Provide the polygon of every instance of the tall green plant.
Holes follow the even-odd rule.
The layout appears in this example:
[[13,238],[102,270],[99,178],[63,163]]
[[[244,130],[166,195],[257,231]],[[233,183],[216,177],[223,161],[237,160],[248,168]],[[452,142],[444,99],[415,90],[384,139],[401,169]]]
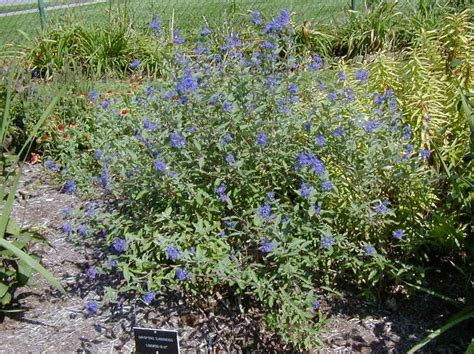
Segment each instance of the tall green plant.
[[0,127],[0,139],[2,143],[2,149],[0,149],[0,208],[1,212],[0,217],[0,305],[6,305],[11,301],[13,293],[18,286],[25,285],[34,270],[41,274],[52,286],[63,292],[65,292],[58,280],[48,271],[31,255],[27,253],[28,244],[33,240],[33,234],[22,231],[11,217],[15,195],[19,184],[23,162],[21,157],[26,155],[38,130],[52,112],[60,96],[55,96],[32,130],[30,135],[20,150],[18,154],[12,155],[4,152],[3,147],[10,121],[10,106],[12,98],[14,74],[11,70],[8,82],[8,86],[2,121]]

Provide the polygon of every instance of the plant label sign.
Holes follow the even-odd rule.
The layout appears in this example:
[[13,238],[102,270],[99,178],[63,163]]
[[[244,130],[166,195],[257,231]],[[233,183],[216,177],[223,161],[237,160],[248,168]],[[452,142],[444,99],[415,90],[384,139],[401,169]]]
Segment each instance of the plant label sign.
[[136,354],[146,354],[150,353],[161,354],[178,354],[180,353],[179,349],[178,332],[171,330],[140,328],[135,327],[134,330],[136,349]]

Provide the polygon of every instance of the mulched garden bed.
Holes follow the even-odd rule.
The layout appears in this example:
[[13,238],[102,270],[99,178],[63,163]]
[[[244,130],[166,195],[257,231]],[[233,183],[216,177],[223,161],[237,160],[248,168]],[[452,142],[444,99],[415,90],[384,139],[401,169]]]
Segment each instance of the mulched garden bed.
[[[13,214],[15,218],[22,226],[38,230],[51,245],[38,250],[47,269],[60,279],[68,292],[68,296],[62,296],[53,290],[41,278],[36,277],[32,286],[17,292],[15,307],[23,311],[15,313],[6,313],[0,320],[0,353],[47,352],[134,352],[133,326],[174,329],[179,331],[181,349],[185,352],[291,352],[290,348],[283,346],[279,337],[263,327],[262,314],[258,310],[242,312],[237,306],[229,307],[209,298],[205,309],[192,308],[189,301],[174,293],[162,294],[149,307],[143,303],[125,299],[115,307],[101,308],[95,316],[88,315],[85,309],[86,299],[94,298],[96,290],[102,288],[100,277],[93,285],[86,279],[86,267],[95,256],[93,247],[86,243],[79,245],[61,231],[64,209],[70,207],[78,208],[86,203],[75,196],[62,193],[38,165],[29,165],[24,171]],[[404,352],[424,337],[429,329],[435,328],[447,320],[454,310],[444,302],[428,296],[419,296],[410,300],[393,298],[381,305],[370,304],[346,294],[327,299],[321,303],[321,310],[329,318],[322,336],[326,352],[358,352],[369,353]],[[464,352],[469,336],[468,323],[451,331],[430,347],[432,352]]]

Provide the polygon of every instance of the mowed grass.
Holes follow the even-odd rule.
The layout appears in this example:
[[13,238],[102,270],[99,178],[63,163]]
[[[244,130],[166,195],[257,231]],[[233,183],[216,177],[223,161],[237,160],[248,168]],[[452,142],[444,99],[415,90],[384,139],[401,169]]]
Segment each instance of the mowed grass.
[[[309,20],[314,22],[325,21],[341,16],[350,6],[350,0],[234,0],[130,0],[113,0],[108,2],[66,9],[46,11],[47,20],[49,24],[59,21],[77,21],[96,26],[102,25],[110,20],[109,12],[116,9],[127,8],[134,20],[135,27],[147,27],[153,16],[157,16],[166,24],[173,22],[174,28],[178,28],[184,33],[198,30],[204,22],[214,25],[220,24],[227,19],[232,20],[237,25],[247,21],[252,10],[260,10],[264,19],[277,14],[282,8],[290,9],[294,14],[294,19],[298,21]],[[0,47],[10,43],[23,41],[24,37],[20,34],[21,30],[29,36],[37,34],[40,29],[40,18],[38,13],[0,17]]]
[[[27,3],[15,4],[13,3],[5,5],[0,5],[0,13],[5,13],[24,10],[37,9],[38,7],[38,3],[36,2],[30,2],[32,3]],[[75,3],[78,1],[76,0],[44,0],[45,7]]]

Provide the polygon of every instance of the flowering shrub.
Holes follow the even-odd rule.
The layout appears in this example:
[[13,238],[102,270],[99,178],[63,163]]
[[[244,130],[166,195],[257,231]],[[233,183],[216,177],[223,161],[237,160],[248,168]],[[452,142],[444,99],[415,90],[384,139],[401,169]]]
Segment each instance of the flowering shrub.
[[[95,216],[88,210],[80,226],[68,225],[66,232],[92,233],[103,238],[106,260],[102,271],[121,273],[128,288],[144,294],[144,303],[152,303],[156,293],[166,288],[176,288],[198,297],[219,293],[230,299],[237,297],[257,301],[265,311],[267,324],[293,345],[308,348],[315,344],[322,316],[319,311],[323,288],[332,288],[341,282],[349,283],[368,295],[388,282],[422,276],[418,258],[425,245],[430,242],[430,209],[436,200],[432,190],[433,175],[427,161],[429,153],[414,144],[392,91],[369,92],[367,82],[370,78],[364,68],[351,75],[324,70],[324,61],[316,54],[295,58],[288,11],[265,23],[254,12],[255,33],[262,33],[247,43],[236,33],[229,34],[220,46],[207,28],[191,52],[178,48],[167,64],[169,76],[147,88],[135,96],[109,99],[105,105],[99,94],[89,99],[94,117],[68,130],[68,139],[58,141],[55,149],[72,152],[65,160],[47,162],[57,170],[57,161],[63,165],[64,193],[90,189],[92,184],[115,202],[114,210]],[[78,142],[88,131],[94,131],[86,149],[77,149]],[[95,303],[87,306],[90,313],[98,310]],[[95,277],[95,270],[87,273]]]

